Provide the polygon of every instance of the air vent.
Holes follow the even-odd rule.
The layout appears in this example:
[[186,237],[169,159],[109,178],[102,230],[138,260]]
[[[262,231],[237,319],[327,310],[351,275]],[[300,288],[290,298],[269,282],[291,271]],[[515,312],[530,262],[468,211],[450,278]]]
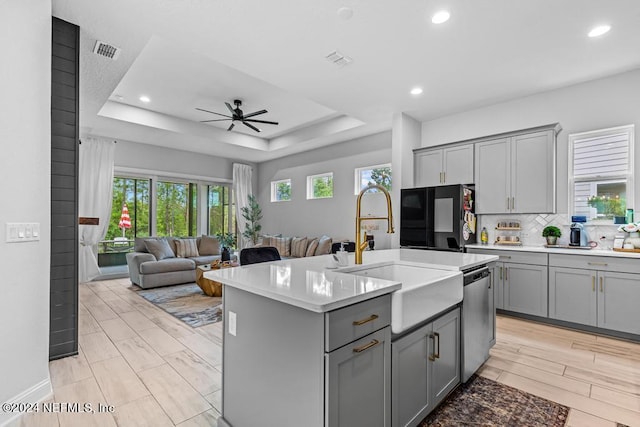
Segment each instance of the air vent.
[[353,59],[343,54],[338,51],[334,51],[332,52],[326,56],[326,59],[330,62],[335,64],[339,66],[343,66],[347,65],[353,61]]
[[121,49],[103,42],[101,41],[96,41],[93,51],[95,54],[106,57],[113,60],[117,60],[121,52]]

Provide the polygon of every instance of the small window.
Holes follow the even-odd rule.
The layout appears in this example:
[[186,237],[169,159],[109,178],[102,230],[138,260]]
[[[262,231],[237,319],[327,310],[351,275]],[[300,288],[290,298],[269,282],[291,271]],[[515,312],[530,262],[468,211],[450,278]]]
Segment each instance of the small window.
[[381,165],[370,166],[355,169],[355,194],[357,195],[363,189],[370,184],[376,184],[380,185],[389,191],[391,191],[392,179],[391,164],[383,164]]
[[271,202],[291,201],[291,179],[284,179],[286,180],[271,181]]
[[634,125],[606,129],[569,135],[569,155],[570,165],[569,176],[570,204],[569,210],[574,215],[585,215],[589,221],[599,220],[608,222],[613,221],[614,217],[624,217],[628,207],[633,207],[633,151]]
[[313,175],[307,177],[307,199],[333,198],[333,173],[325,173],[323,174]]

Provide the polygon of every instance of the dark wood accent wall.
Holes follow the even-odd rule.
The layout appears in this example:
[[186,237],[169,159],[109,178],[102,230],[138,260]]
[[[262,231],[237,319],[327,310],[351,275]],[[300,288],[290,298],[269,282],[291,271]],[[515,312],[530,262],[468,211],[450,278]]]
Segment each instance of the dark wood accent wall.
[[50,332],[49,355],[50,360],[76,354],[78,353],[78,201],[79,87],[79,27],[54,17],[52,22],[51,101],[51,252],[50,275]]

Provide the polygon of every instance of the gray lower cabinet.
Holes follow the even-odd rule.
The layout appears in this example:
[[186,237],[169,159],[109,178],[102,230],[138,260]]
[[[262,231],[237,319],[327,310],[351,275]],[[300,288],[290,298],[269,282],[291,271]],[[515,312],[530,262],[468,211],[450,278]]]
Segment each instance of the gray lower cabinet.
[[460,382],[460,309],[456,308],[422,327],[392,342],[392,423],[393,427],[406,426],[416,426]]
[[640,301],[640,284],[637,274],[557,267],[551,267],[549,273],[549,317],[560,320],[640,335],[640,310],[638,310],[638,301]]
[[390,326],[385,328],[331,352],[325,355],[325,367],[326,417],[328,426],[390,426],[390,413],[389,409],[390,393],[390,362],[391,341]]
[[548,257],[546,253],[518,251],[511,251],[476,248],[468,248],[469,253],[497,255],[499,259],[491,270],[495,304],[495,308],[520,313],[544,317],[548,317]]
[[389,294],[377,297],[325,313],[314,312],[225,285],[224,292],[224,319],[236,318],[235,326],[225,322],[223,351],[222,414],[217,425],[227,427],[259,426],[298,427],[389,427],[391,423],[391,342],[390,322],[391,298]]
[[547,299],[547,278],[548,270],[547,266],[506,263],[504,263],[503,280],[503,309],[511,311],[538,316],[547,317],[548,304]]

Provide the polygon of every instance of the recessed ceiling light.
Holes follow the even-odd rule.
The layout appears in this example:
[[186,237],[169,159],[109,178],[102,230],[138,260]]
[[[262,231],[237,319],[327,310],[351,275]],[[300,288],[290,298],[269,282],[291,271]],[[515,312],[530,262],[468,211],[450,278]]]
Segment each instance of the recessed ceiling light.
[[588,33],[588,36],[592,38],[600,36],[610,31],[611,27],[612,26],[606,25],[603,25],[595,27]]
[[349,7],[342,7],[338,9],[337,13],[340,18],[345,21],[351,19],[353,15],[353,9]]
[[432,23],[436,24],[440,24],[445,22],[449,20],[450,16],[449,12],[445,10],[441,10],[436,13],[432,16]]
[[411,95],[419,95],[423,93],[423,89],[420,87],[415,87],[410,90]]
[[145,103],[149,103],[151,101],[149,97],[145,95],[139,97],[139,100]]

